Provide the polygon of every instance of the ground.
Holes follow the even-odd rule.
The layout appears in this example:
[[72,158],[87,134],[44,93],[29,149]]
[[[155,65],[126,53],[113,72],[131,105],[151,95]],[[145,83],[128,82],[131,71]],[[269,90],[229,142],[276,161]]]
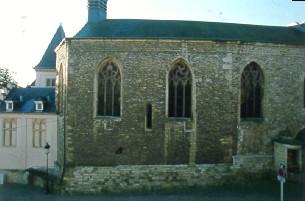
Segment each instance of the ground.
[[[262,181],[253,182],[246,185],[236,185],[212,187],[171,190],[164,191],[144,192],[117,194],[91,195],[76,195],[72,196],[68,195],[48,194],[44,194],[44,190],[29,186],[10,184],[4,185],[0,185],[0,201],[39,201],[43,200],[46,201],[55,201],[156,201],[154,200],[163,201],[202,201],[200,200],[215,201],[276,201],[280,200],[280,182],[273,180],[260,180]],[[284,187],[284,201],[300,201],[305,200],[305,184],[290,182],[288,180]]]

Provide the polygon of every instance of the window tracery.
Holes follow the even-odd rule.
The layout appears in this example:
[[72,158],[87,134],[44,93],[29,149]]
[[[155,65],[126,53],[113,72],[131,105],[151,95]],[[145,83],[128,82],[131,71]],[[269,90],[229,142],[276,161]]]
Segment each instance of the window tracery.
[[245,69],[243,71],[241,81],[241,118],[261,118],[262,116],[262,108],[263,88],[264,80],[262,72],[260,68],[255,62],[251,62],[251,63],[247,65]]
[[120,96],[121,82],[121,77],[120,70],[117,65],[113,62],[109,61],[103,65],[99,72],[98,79],[98,115],[103,116],[111,116],[116,117],[120,116],[120,102],[121,94]]
[[192,79],[191,72],[188,66],[183,62],[177,62],[170,71],[169,73],[168,80],[169,87],[168,88],[168,116],[171,117],[175,117],[190,118],[191,116],[191,109],[192,103],[191,99],[192,85]]

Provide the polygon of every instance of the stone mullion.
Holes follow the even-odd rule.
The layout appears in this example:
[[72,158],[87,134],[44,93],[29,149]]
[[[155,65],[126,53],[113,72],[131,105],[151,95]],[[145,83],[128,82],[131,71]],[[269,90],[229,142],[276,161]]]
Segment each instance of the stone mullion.
[[107,79],[104,79],[104,98],[103,102],[104,100],[103,111],[104,111],[103,114],[105,117],[107,110],[106,111],[107,107]]
[[112,84],[112,95],[111,93],[112,99],[112,112],[111,110],[112,116],[114,116],[114,113],[115,109],[114,111],[114,106],[115,102],[114,104],[115,96],[115,85],[114,76],[112,76],[112,82],[111,80]]
[[178,86],[175,82],[174,84],[175,88],[174,99],[175,99],[174,103],[174,107],[175,117],[177,117],[177,86]]
[[10,126],[9,139],[9,145],[12,146],[12,142],[13,130],[13,121],[10,122]]
[[183,117],[185,117],[185,86],[183,83]]

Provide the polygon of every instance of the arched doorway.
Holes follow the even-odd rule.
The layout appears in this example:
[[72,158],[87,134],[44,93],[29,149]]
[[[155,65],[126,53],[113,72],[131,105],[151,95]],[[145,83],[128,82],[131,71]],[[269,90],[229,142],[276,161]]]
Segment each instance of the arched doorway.
[[305,172],[305,129],[301,130],[298,134],[297,133],[296,140],[299,140],[302,144],[302,163],[303,169],[302,167],[302,172]]

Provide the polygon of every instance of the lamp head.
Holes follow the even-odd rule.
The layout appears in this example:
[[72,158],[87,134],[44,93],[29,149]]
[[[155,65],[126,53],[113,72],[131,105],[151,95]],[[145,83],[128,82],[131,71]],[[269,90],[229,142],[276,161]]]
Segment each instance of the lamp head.
[[49,152],[50,147],[51,147],[47,141],[45,145],[46,146],[44,146],[46,154],[50,153]]

